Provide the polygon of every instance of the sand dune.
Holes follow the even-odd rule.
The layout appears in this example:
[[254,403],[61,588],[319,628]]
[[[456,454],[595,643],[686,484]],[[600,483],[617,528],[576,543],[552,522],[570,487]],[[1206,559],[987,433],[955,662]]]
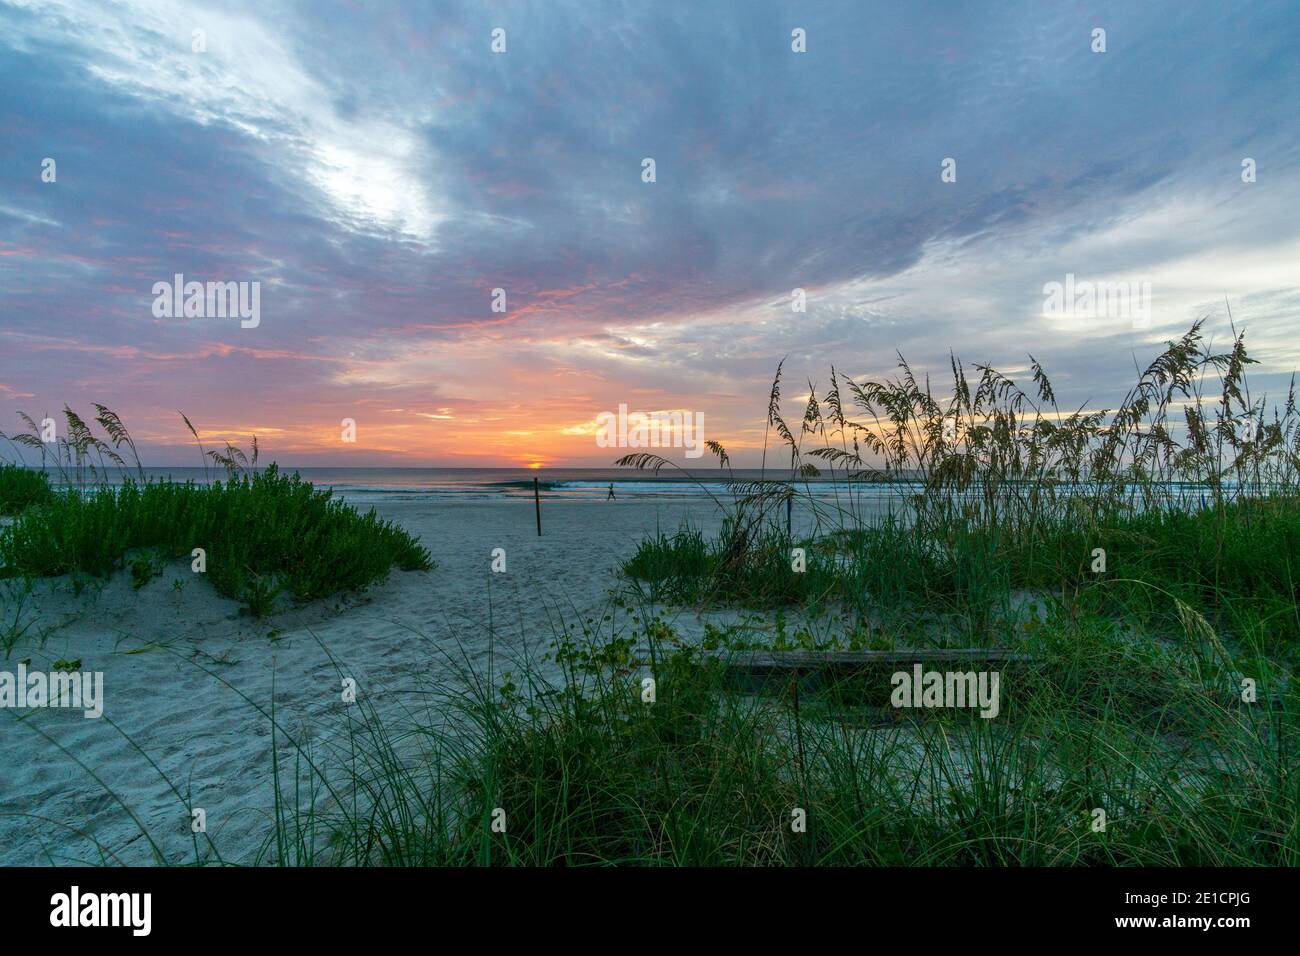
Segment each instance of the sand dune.
[[[396,720],[420,700],[419,687],[460,679],[448,662],[462,660],[486,674],[490,645],[498,671],[519,655],[541,656],[552,641],[556,620],[573,622],[610,611],[615,568],[646,532],[676,529],[687,516],[709,528],[718,520],[709,502],[544,502],[544,536],[537,538],[531,501],[465,502],[401,501],[381,505],[381,513],[421,537],[440,565],[432,572],[399,572],[363,595],[343,595],[255,622],[179,562],[136,592],[125,572],[76,596],[68,579],[42,581],[29,604],[34,625],[1,669],[14,670],[19,659],[43,669],[60,658],[104,674],[105,718],[96,721],[64,709],[9,711],[0,729],[0,864],[98,862],[100,858],[127,863],[149,863],[153,853],[139,826],[107,790],[112,789],[135,812],[169,863],[194,860],[189,806],[205,808],[209,835],[226,861],[249,863],[270,831],[267,815],[272,809],[271,723],[249,701],[269,709],[274,688],[278,724],[326,751],[348,719],[332,654],[382,716]],[[675,626],[686,635],[702,629],[702,619],[690,611],[674,613]],[[506,549],[507,574],[490,573],[491,550]],[[280,756],[290,760],[293,748],[284,740]],[[184,796],[173,793],[158,771],[166,775]]]

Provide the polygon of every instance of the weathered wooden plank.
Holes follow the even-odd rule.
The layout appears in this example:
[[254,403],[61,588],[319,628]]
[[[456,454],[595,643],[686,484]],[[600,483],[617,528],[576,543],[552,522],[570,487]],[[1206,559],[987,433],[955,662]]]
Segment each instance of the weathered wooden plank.
[[[1006,648],[913,648],[855,651],[733,651],[722,649],[701,652],[704,656],[724,661],[729,667],[752,671],[790,671],[851,670],[884,664],[907,665],[920,662],[943,662],[956,663],[979,662],[1024,662],[1032,660],[1032,655]],[[649,649],[638,649],[637,653],[642,662],[650,661]]]

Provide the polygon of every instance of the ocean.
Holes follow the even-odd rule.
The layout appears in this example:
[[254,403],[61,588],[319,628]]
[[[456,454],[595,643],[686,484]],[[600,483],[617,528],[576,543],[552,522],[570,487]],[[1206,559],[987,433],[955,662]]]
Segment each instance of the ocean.
[[[605,500],[612,484],[616,499],[730,497],[729,479],[744,482],[761,480],[765,474],[757,469],[737,469],[729,473],[716,469],[653,473],[615,468],[582,468],[574,469],[386,467],[280,467],[281,473],[297,473],[318,487],[331,488],[338,495],[352,501],[431,499],[468,500],[533,499],[535,478],[543,498],[579,500]],[[221,468],[183,467],[144,468],[146,479],[203,482],[225,478]],[[815,495],[833,497],[838,489],[842,495],[844,484],[814,479],[807,484]],[[135,476],[135,471],[110,474],[110,484]],[[765,475],[770,480],[789,475],[770,468]],[[882,496],[897,496],[900,487],[881,488]]]
[[[574,469],[390,467],[280,467],[281,473],[296,473],[319,488],[331,488],[336,495],[356,503],[402,500],[532,500],[536,478],[543,499],[606,500],[612,485],[615,499],[732,499],[739,492],[732,483],[788,480],[789,472],[778,469],[688,470],[665,469],[662,473],[615,468],[578,468]],[[849,492],[842,474],[833,479],[827,476],[796,481],[801,494],[822,500],[887,507],[896,504],[904,505],[923,488],[918,482],[903,480],[879,483],[856,481]],[[156,467],[143,469],[146,479],[203,482],[225,479],[224,471],[217,467]],[[1169,483],[1170,494],[1191,509],[1204,505],[1208,489],[1192,483]],[[137,476],[135,471],[114,470],[108,476],[110,485]],[[54,484],[59,484],[58,474],[50,473]]]

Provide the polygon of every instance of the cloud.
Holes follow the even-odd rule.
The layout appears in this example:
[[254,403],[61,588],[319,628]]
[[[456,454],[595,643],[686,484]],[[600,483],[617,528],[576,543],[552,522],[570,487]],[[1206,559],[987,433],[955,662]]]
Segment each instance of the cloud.
[[169,0],[132,0],[126,3],[54,2],[17,4],[32,16],[22,19],[18,47],[43,54],[54,44],[65,48],[83,62],[87,81],[138,100],[147,108],[170,111],[182,122],[225,127],[253,145],[266,163],[281,168],[285,176],[318,188],[331,207],[332,219],[340,227],[393,229],[423,239],[432,239],[443,213],[423,180],[410,176],[416,166],[434,166],[427,144],[400,122],[378,116],[340,111],[323,82],[305,70],[291,42],[310,28],[289,20],[264,20],[266,8],[244,10]]
[[[1293,134],[1300,13],[1283,1],[1232,9],[1170,2],[1059,7],[1024,0],[990,7],[742,2],[676,7],[584,3],[391,5],[380,9],[255,4],[0,2],[0,288],[0,419],[33,403],[106,401],[163,429],[177,406],[219,426],[260,421],[293,453],[327,455],[338,418],[367,416],[383,457],[406,453],[412,462],[513,461],[525,456],[604,463],[589,441],[564,431],[616,406],[703,410],[718,437],[760,435],[767,381],[782,356],[794,380],[824,378],[830,365],[859,375],[888,373],[899,349],[923,367],[944,368],[949,351],[1014,367],[1031,351],[1053,372],[1064,399],[1103,400],[1124,390],[1135,360],[1203,314],[1222,336],[1229,302],[1276,382],[1297,363],[1300,146]],[[199,280],[262,281],[260,328],[152,317],[150,286],[179,272]],[[1151,325],[1052,321],[1042,315],[1043,284],[1065,278],[1150,281],[1154,307]],[[807,29],[808,53],[790,52],[791,27]],[[40,160],[57,158],[58,182],[40,182]],[[491,53],[490,30],[507,29],[508,52]],[[808,312],[790,311],[791,289],[807,290]],[[1089,49],[1094,26],[1107,29],[1107,53]],[[1242,158],[1257,160],[1258,181],[1241,182]],[[941,160],[956,159],[957,182],[940,181]],[[657,182],[641,182],[641,160],[656,159]],[[507,291],[508,312],[491,311],[495,288]],[[206,30],[206,52],[192,51],[194,29]]]

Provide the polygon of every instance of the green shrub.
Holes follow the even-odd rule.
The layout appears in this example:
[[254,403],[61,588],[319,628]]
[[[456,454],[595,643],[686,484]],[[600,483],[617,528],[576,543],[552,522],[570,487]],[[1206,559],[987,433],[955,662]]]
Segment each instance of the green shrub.
[[12,464],[0,464],[0,515],[11,515],[19,513],[33,505],[45,504],[53,500],[54,494],[45,471]]
[[[85,493],[63,491],[42,508],[29,510],[0,532],[0,577],[61,575],[80,571],[102,577],[123,566],[126,552],[142,548],[157,549],[164,557],[190,559],[195,548],[206,551],[206,575],[220,594],[245,602],[256,615],[268,612],[280,590],[305,601],[367,586],[385,578],[390,569],[427,570],[433,566],[428,553],[412,536],[370,511],[367,515],[294,475],[285,477],[273,464],[260,474],[244,475],[202,486],[191,483],[125,481],[120,487],[101,485]],[[153,576],[149,566],[133,572],[138,587]]]

